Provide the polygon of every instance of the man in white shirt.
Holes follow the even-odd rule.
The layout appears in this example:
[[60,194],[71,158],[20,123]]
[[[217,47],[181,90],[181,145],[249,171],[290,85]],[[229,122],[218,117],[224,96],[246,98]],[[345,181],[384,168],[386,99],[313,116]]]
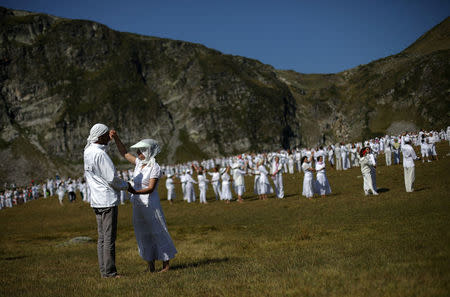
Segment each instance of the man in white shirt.
[[236,193],[238,197],[238,202],[242,204],[243,200],[242,197],[245,191],[245,185],[244,176],[246,173],[246,171],[242,169],[242,167],[241,162],[237,162],[232,166],[233,170],[233,176],[234,188]]
[[382,141],[383,145],[384,146],[385,162],[386,166],[391,166],[392,164],[392,152],[391,147],[392,149],[391,140],[390,138],[387,134]]
[[219,200],[220,194],[220,184],[219,186],[220,180],[220,174],[217,168],[215,167],[212,168],[213,172],[208,172],[208,174],[212,177],[211,180],[212,185],[215,195],[216,200]]
[[405,183],[406,192],[412,192],[414,191],[413,186],[415,178],[415,167],[414,162],[417,158],[417,157],[414,150],[410,144],[410,139],[407,135],[405,138],[404,136],[404,144],[401,148],[403,156],[404,177]]
[[111,277],[119,277],[115,265],[115,243],[117,228],[117,221],[119,198],[119,191],[126,189],[134,193],[134,189],[126,182],[118,178],[114,164],[106,152],[108,143],[111,139],[108,127],[102,124],[96,124],[91,129],[84,152],[84,167],[90,203],[96,215],[98,231],[98,242],[97,246],[99,266],[102,277],[106,278]]

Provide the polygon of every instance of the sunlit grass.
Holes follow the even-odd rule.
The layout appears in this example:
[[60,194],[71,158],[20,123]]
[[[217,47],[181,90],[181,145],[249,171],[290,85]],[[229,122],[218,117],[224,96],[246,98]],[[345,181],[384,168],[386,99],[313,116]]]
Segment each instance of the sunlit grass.
[[300,198],[302,174],[284,175],[286,199],[279,200],[272,197],[267,201],[260,201],[252,194],[253,178],[248,176],[246,201],[242,204],[234,202],[229,205],[214,200],[213,190],[209,188],[207,205],[181,203],[181,194],[178,189],[176,202],[170,206],[165,199],[165,190],[162,181],[159,190],[169,229],[179,253],[172,262],[172,270],[164,274],[144,274],[145,264],[138,254],[131,221],[131,207],[130,203],[120,207],[117,246],[117,268],[125,277],[121,279],[101,279],[97,267],[96,243],[58,247],[59,244],[77,236],[89,236],[96,239],[96,226],[94,213],[89,206],[80,201],[60,207],[56,198],[42,199],[13,208],[0,211],[0,296],[447,296],[450,289],[450,210],[448,169],[450,164],[448,144],[441,144],[438,148],[441,160],[431,163],[416,163],[416,192],[407,195],[404,189],[402,166],[385,167],[380,156],[380,165],[377,170],[377,185],[383,192],[377,197],[363,195],[361,174],[359,168],[339,172],[329,169],[328,174],[333,193],[330,197],[311,200]]

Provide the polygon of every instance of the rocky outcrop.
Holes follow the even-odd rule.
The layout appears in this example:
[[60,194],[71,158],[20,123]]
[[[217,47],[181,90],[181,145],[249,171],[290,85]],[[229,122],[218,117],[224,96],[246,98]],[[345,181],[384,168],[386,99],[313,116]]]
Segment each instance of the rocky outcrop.
[[[0,9],[0,180],[13,181],[47,177],[56,173],[77,175],[81,172],[82,152],[90,127],[98,121],[118,130],[125,143],[129,145],[142,138],[152,137],[159,140],[164,147],[159,161],[168,163],[248,151],[259,151],[336,141],[340,139],[353,140],[385,132],[393,123],[405,121],[424,127],[441,126],[447,122],[449,110],[448,97],[448,48],[425,53],[403,53],[337,74],[323,75],[307,75],[294,72],[277,70],[270,66],[244,57],[226,55],[198,44],[118,32],[94,22],[63,19],[47,15]],[[448,19],[442,26],[448,29]]]

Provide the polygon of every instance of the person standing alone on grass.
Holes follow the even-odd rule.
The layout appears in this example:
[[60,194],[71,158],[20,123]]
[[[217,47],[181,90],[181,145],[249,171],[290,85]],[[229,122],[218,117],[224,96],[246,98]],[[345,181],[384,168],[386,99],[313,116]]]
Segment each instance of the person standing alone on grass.
[[84,167],[90,204],[94,211],[96,216],[98,231],[98,241],[97,245],[98,259],[101,276],[105,278],[118,277],[115,261],[115,244],[117,229],[117,222],[119,198],[119,191],[126,189],[133,193],[134,191],[130,184],[118,178],[114,165],[107,153],[107,145],[111,139],[110,132],[107,126],[103,124],[95,124],[91,129],[84,152]]
[[404,139],[404,145],[402,145],[403,162],[404,172],[404,176],[406,192],[413,192],[414,190],[413,185],[414,187],[415,175],[415,169],[414,160],[418,159],[415,152],[413,148],[410,144],[410,139],[407,135]]

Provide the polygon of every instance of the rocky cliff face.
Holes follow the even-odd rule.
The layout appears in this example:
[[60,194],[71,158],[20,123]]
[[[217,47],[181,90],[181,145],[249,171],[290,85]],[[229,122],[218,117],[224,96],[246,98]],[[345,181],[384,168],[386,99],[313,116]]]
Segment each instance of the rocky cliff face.
[[[427,127],[441,126],[447,123],[449,110],[448,81],[449,47],[428,53],[404,53],[337,74],[325,75],[306,75],[288,71],[280,71],[254,60],[236,56],[229,56],[197,44],[117,32],[97,23],[86,21],[68,20],[46,15],[0,9],[0,179],[7,181],[46,177],[57,173],[78,175],[86,138],[92,125],[99,121],[117,129],[127,145],[147,137],[159,139],[164,148],[159,160],[168,163],[247,151],[257,151],[334,141],[342,138],[349,140],[384,132],[391,124],[405,122]],[[448,32],[448,19],[443,25]]]

